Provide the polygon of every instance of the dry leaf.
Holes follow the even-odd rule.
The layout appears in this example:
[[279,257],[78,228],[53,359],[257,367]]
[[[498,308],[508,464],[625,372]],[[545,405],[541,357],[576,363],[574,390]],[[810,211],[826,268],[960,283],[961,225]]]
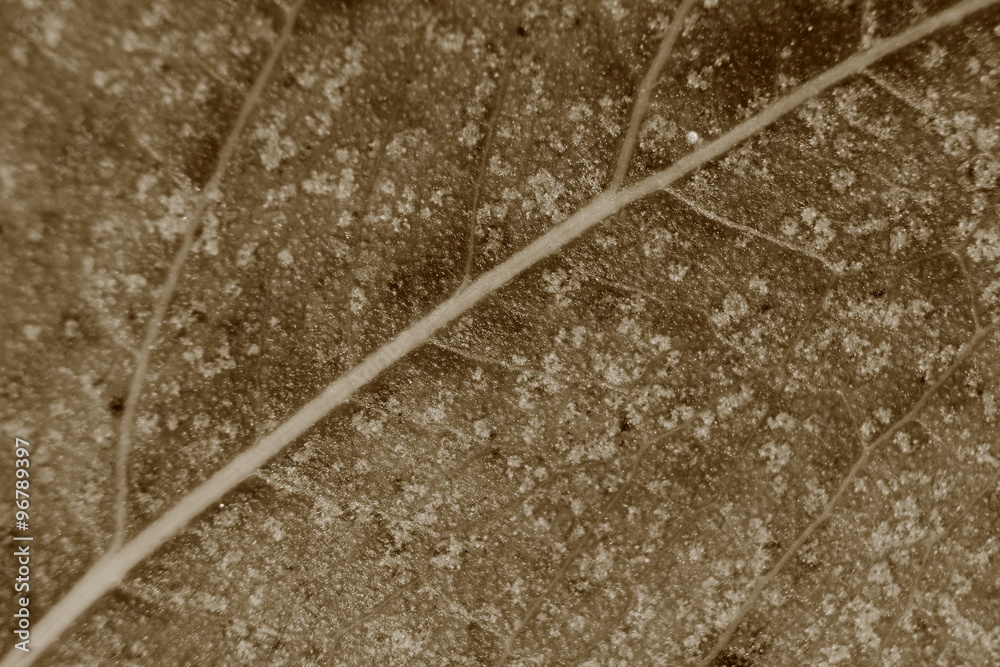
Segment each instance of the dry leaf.
[[[1000,175],[1000,13],[991,1],[831,1],[371,2],[22,2],[1,6],[0,211],[4,303],[0,475],[13,489],[15,436],[31,441],[30,531],[16,529],[12,491],[3,494],[6,554],[31,533],[31,654],[15,649],[13,605],[3,607],[8,664],[38,657],[43,664],[602,664],[830,665],[997,664],[1000,660],[997,470],[1000,466],[1000,224],[995,193]],[[15,582],[17,562],[3,559],[2,581]]]

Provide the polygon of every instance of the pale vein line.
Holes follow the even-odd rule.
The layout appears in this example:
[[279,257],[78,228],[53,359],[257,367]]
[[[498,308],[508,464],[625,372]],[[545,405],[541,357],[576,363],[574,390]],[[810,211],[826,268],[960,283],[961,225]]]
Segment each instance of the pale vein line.
[[861,27],[862,31],[861,38],[861,44],[862,48],[867,48],[871,46],[874,41],[877,30],[877,26],[874,7],[874,0],[863,0],[861,10],[862,15],[861,20]]
[[695,0],[683,0],[668,27],[656,56],[640,85],[633,108],[629,127],[626,134],[613,178],[610,186],[610,190],[617,190],[621,188],[638,139],[639,132],[650,101],[651,96],[665,64],[681,31],[687,14],[695,3]]
[[621,191],[622,197],[629,203],[655,191],[660,190],[702,165],[723,155],[737,145],[756,134],[803,103],[827,89],[858,73],[875,62],[946,27],[957,23],[972,14],[995,4],[999,0],[964,0],[891,37],[877,42],[871,49],[855,54],[808,81],[784,97],[766,107],[757,115],[739,125],[725,134],[675,162],[672,166],[656,173]]
[[[478,363],[502,368],[514,374],[526,374],[558,384],[579,388],[587,384],[598,385],[606,385],[607,381],[599,377],[576,373],[570,371],[561,375],[555,374],[529,366],[519,366],[513,363],[490,357],[473,353],[437,340],[430,340],[429,344],[467,360]],[[622,394],[625,392],[611,385],[603,387],[618,394]]]
[[207,479],[117,551],[104,554],[34,628],[30,654],[11,649],[0,667],[30,664],[95,601],[119,584],[128,572],[188,525],[193,519],[250,476],[314,424],[351,397],[353,393],[503,285],[627,205],[664,188],[754,136],[804,102],[857,73],[874,62],[995,3],[1000,0],[965,0],[874,46],[870,50],[851,57],[814,78],[723,135],[681,159],[669,167],[617,192],[603,192],[573,215],[452,296],[335,381],[282,424]]
[[894,423],[875,440],[864,448],[836,490],[815,520],[804,529],[769,571],[757,579],[751,591],[709,653],[698,663],[700,667],[708,667],[729,643],[733,635],[754,606],[768,584],[779,574],[798,551],[830,518],[848,489],[864,468],[870,455],[903,428],[916,419],[930,401],[951,378],[959,367],[968,361],[975,351],[998,327],[994,325],[978,330],[939,378],[924,392],[909,411]]
[[966,289],[970,303],[970,308],[973,319],[974,325],[977,329],[981,326],[982,317],[981,317],[979,300],[975,291],[977,286],[974,278],[968,268],[964,255],[960,250],[956,250],[953,255],[956,259],[965,281]]
[[916,100],[910,95],[904,92],[881,75],[874,72],[866,72],[866,76],[875,84],[886,92],[892,97],[909,107],[919,115],[930,121],[940,120],[940,117],[934,115],[931,103],[927,101],[923,102]]
[[822,264],[826,269],[835,274],[841,274],[844,270],[842,265],[832,262],[822,255],[806,248],[789,242],[746,225],[732,221],[699,205],[686,197],[673,188],[666,188],[666,192],[702,216],[711,220],[723,226],[740,231],[791,251],[813,259]]
[[245,99],[234,124],[217,158],[215,170],[197,197],[181,242],[165,280],[159,290],[150,319],[147,324],[143,340],[136,356],[136,366],[125,401],[125,405],[116,453],[115,504],[115,525],[110,551],[114,552],[122,545],[127,526],[128,466],[139,399],[144,388],[151,358],[156,346],[168,309],[178,285],[183,267],[192,249],[197,231],[204,215],[225,175],[242,133],[259,101],[281,54],[290,39],[297,14],[305,0],[299,0],[288,11],[282,31]]
[[[692,427],[712,412],[711,406],[717,404],[720,399],[731,391],[728,387],[704,399],[702,408],[685,420],[660,432],[652,441],[644,441],[653,446],[679,434]],[[515,498],[497,512],[478,517],[483,522],[488,516],[492,520],[507,519],[504,513],[513,505],[527,501],[537,492],[555,483],[560,475],[564,475],[577,468],[605,463],[601,461],[585,461],[577,464],[571,464],[553,471],[546,481],[530,490],[523,496]],[[341,630],[337,636],[342,637],[375,615],[374,609]],[[765,378],[780,365],[785,364],[795,344],[794,341],[783,356],[784,361],[769,368],[759,371],[755,374]],[[410,582],[387,596],[374,607],[379,609],[385,605],[388,598],[396,598],[414,583]],[[636,461],[634,457],[642,457],[647,449],[644,444],[633,457],[633,461],[629,468],[630,471],[642,462]],[[464,529],[471,523],[471,516],[468,520],[451,528],[452,535]],[[596,512],[600,514],[607,511],[613,499],[606,501]],[[622,484],[627,487],[631,481],[627,475]],[[813,319],[809,318],[803,325],[802,332]],[[420,497],[425,497],[435,490],[429,489]],[[619,489],[615,493],[615,497],[620,496]],[[586,534],[579,539],[589,539]],[[438,345],[434,340],[429,344]]]
[[[584,528],[585,533],[577,544],[563,559],[561,564],[549,578],[543,590],[533,598],[508,635],[500,655],[493,663],[493,667],[501,667],[512,655],[516,641],[530,622],[537,614],[555,588],[574,564],[578,556],[600,539],[594,528],[589,526]],[[604,517],[616,507],[618,501],[627,491],[631,490],[631,483],[640,472],[640,467],[649,449],[677,433],[683,432],[698,422],[697,416],[670,429],[653,440],[644,438],[627,470],[625,478],[611,496],[593,512],[598,517]]]
[[912,585],[906,595],[904,603],[899,606],[899,610],[894,616],[892,623],[880,643],[883,653],[892,649],[892,645],[899,630],[900,625],[916,604],[917,590],[921,580],[925,575],[931,560],[931,552],[934,546],[959,528],[966,518],[981,500],[998,490],[997,484],[1000,480],[1000,476],[993,474],[990,482],[970,498],[960,505],[959,511],[948,525],[938,534],[929,539],[926,544],[918,567],[911,578]]
[[[507,639],[500,657],[494,663],[494,667],[499,667],[512,655],[515,641],[539,611],[546,600],[568,571],[574,560],[597,539],[593,529],[588,527],[582,540],[565,558],[562,564],[550,578],[548,584],[535,598],[515,625]],[[644,439],[633,458],[624,481],[611,497],[594,513],[598,516],[605,516],[616,504],[640,473],[640,468],[649,449],[654,446],[698,423],[700,417],[713,412],[712,405],[716,404],[719,397],[728,393],[727,389],[707,401],[699,412],[691,418],[659,435],[655,440]],[[797,345],[822,309],[826,295],[832,290],[837,279],[835,278],[816,302],[811,314],[801,324],[778,362],[755,373],[763,378],[776,373],[779,377],[783,376]],[[768,414],[766,409],[756,421],[756,425],[738,449],[744,447]],[[780,384],[785,385],[788,381],[782,380]]]
[[478,223],[477,216],[482,197],[482,191],[499,124],[499,120],[502,114],[514,68],[515,53],[518,49],[513,45],[510,47],[496,102],[488,121],[486,135],[478,168],[478,173],[475,183],[466,248],[466,254],[462,285],[464,287],[471,279],[476,251],[476,236],[478,229]]

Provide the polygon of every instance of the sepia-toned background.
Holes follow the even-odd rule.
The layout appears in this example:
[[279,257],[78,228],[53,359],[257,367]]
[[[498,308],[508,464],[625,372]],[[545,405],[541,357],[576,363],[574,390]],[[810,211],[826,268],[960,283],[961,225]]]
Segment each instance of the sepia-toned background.
[[[983,665],[1000,663],[1000,221],[1000,8],[986,7],[844,80],[664,191],[641,198],[492,294],[360,391],[134,570],[118,589],[99,599],[38,661],[47,665],[613,665]],[[274,1],[3,0],[0,4],[0,399],[4,652],[12,645],[13,438],[31,441],[32,618],[35,623],[101,555],[114,548],[122,433],[127,433],[126,540],[332,382],[442,301],[595,198],[612,180],[638,88],[680,3],[643,0],[484,2],[306,0],[301,8]],[[654,90],[625,182],[635,182],[703,146],[851,55],[946,10],[950,2],[895,0],[706,0],[693,6]],[[196,232],[153,346],[142,343],[188,228]],[[128,401],[138,358],[150,363],[136,400]]]

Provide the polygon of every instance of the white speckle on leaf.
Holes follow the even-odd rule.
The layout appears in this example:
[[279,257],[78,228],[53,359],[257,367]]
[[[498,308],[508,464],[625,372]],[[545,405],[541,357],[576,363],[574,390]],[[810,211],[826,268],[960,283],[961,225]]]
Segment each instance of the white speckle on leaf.
[[239,268],[245,266],[253,260],[255,252],[258,246],[258,244],[254,242],[247,242],[241,247],[237,253],[236,264]]
[[173,242],[183,233],[187,226],[189,209],[191,204],[192,193],[186,190],[178,190],[161,199],[161,203],[167,208],[167,212],[160,218],[151,223],[164,241]]
[[276,188],[272,188],[267,191],[264,206],[265,209],[270,209],[278,207],[286,203],[295,196],[298,189],[296,183],[290,183]]
[[769,288],[767,282],[759,277],[755,276],[749,282],[749,287],[758,293],[762,295],[768,294]]
[[452,535],[449,539],[449,546],[447,552],[431,559],[432,564],[436,567],[455,570],[461,568],[461,555],[463,550],[461,542]]
[[554,271],[548,271],[544,272],[542,277],[545,284],[545,288],[548,293],[554,295],[557,306],[564,307],[571,303],[571,294],[580,288],[580,283],[577,278],[569,276],[566,271],[562,269]]
[[346,48],[339,70],[335,75],[327,79],[323,87],[323,92],[331,108],[335,110],[340,108],[343,104],[343,92],[348,83],[364,71],[361,62],[363,51],[360,46],[353,45]]
[[447,415],[444,404],[436,404],[428,407],[425,412],[426,419],[431,423],[442,423],[445,419]]
[[277,257],[278,261],[282,266],[286,267],[290,266],[294,262],[293,257],[291,253],[288,249],[283,249],[278,253]]
[[890,239],[890,251],[894,254],[899,252],[906,248],[908,244],[908,231],[903,228],[897,228],[891,232]]
[[264,522],[263,528],[268,533],[272,540],[279,542],[284,538],[285,532],[281,522],[277,518],[271,517]]
[[831,222],[828,218],[811,207],[806,207],[801,212],[801,217],[807,227],[809,227],[813,233],[813,245],[819,250],[824,250],[828,247],[835,237]]
[[643,245],[643,252],[645,257],[658,259],[664,257],[666,246],[674,241],[674,235],[668,230],[660,228],[654,228],[649,235],[649,239]]
[[982,397],[984,418],[987,424],[993,424],[999,411],[997,396],[992,392],[984,392]]
[[327,172],[323,173],[312,172],[311,177],[302,183],[302,188],[304,192],[315,195],[332,195],[339,200],[348,199],[356,191],[354,172],[351,167],[343,168],[338,176]]
[[363,310],[368,301],[368,300],[363,290],[359,287],[354,287],[350,294],[350,304],[349,306],[352,313],[356,315],[360,314]]
[[561,212],[557,204],[558,199],[565,193],[565,187],[546,170],[542,169],[528,179],[528,183],[533,193],[536,204],[541,212],[553,219],[561,216]]
[[854,172],[848,169],[839,169],[831,174],[830,179],[831,186],[837,193],[842,194],[846,192],[854,183],[856,179]]
[[327,111],[323,110],[306,115],[304,121],[307,127],[316,135],[322,137],[328,136],[332,127],[333,119],[331,115]]
[[473,121],[468,121],[459,134],[458,139],[459,143],[467,148],[471,148],[478,144],[483,136],[483,133],[477,123]]
[[772,440],[766,443],[760,450],[759,455],[767,461],[766,466],[768,473],[774,475],[780,472],[782,468],[786,465],[791,458],[791,447],[786,443],[777,444]]
[[859,368],[859,372],[862,376],[869,377],[876,376],[889,365],[891,354],[891,347],[889,343],[883,341],[873,350],[869,350],[867,354],[861,361]]
[[387,195],[391,197],[395,195],[396,191],[396,186],[395,182],[386,179],[381,181],[378,186],[377,190],[381,193]]
[[[159,177],[155,174],[144,174],[136,180],[136,198],[140,201],[145,201],[148,196],[148,192],[159,182]],[[6,186],[6,179],[5,182],[5,190]]]
[[124,283],[127,293],[134,294],[141,292],[148,285],[146,278],[140,274],[130,274],[122,277],[122,282]]
[[975,263],[979,263],[984,261],[994,263],[1000,260],[1000,232],[994,229],[978,229],[973,233],[972,241],[967,247],[966,252],[967,256]]
[[639,137],[639,146],[643,151],[665,150],[668,143],[678,135],[678,129],[675,123],[669,120],[663,114],[657,114],[649,117],[641,126]]
[[745,299],[741,294],[735,292],[731,292],[724,298],[722,310],[712,315],[711,320],[716,326],[723,327],[740,322],[749,312],[749,307]]
[[690,129],[685,135],[686,141],[690,144],[696,144],[700,138],[698,133]]
[[375,438],[381,434],[384,428],[384,419],[379,415],[374,415],[363,409],[352,416],[352,426],[360,433],[370,438]]
[[219,221],[214,212],[210,211],[205,216],[205,221],[202,227],[201,234],[197,242],[196,247],[197,251],[209,256],[214,256],[218,255],[219,249],[219,239],[218,235]]
[[615,331],[624,337],[637,341],[641,341],[643,339],[641,327],[635,319],[630,317],[625,317],[620,322]]
[[464,45],[466,39],[463,34],[455,32],[451,32],[443,35],[437,40],[438,45],[443,51],[451,53],[457,53],[461,51]]
[[884,406],[876,409],[874,413],[880,424],[884,426],[889,424],[892,419],[892,411]]
[[622,6],[620,0],[602,0],[601,4],[603,9],[610,14],[614,21],[618,22],[625,18],[628,13]]
[[674,263],[668,267],[668,276],[671,281],[676,282],[682,281],[687,274],[690,268],[689,266],[685,266]]
[[487,439],[491,435],[492,431],[489,424],[486,420],[481,419],[474,422],[473,426],[476,437],[483,439]]
[[47,13],[42,22],[42,27],[45,43],[50,48],[56,48],[60,43],[65,25],[65,20],[54,13]]
[[133,30],[127,30],[122,33],[121,41],[120,41],[122,50],[127,53],[130,53],[139,49],[143,48],[143,43]]
[[280,132],[283,125],[283,118],[278,118],[272,124],[259,126],[254,133],[254,138],[263,143],[260,154],[261,163],[268,172],[277,168],[283,161],[296,155],[298,151],[298,147],[290,137],[283,137]]
[[658,353],[664,353],[670,350],[672,346],[672,342],[670,336],[656,335],[651,338],[651,345],[655,348]]
[[22,327],[22,333],[29,341],[33,342],[37,341],[42,331],[42,327],[34,324],[27,324]]
[[767,419],[767,427],[773,430],[779,429],[789,431],[797,425],[797,420],[791,415],[785,412],[780,412],[774,416]]
[[[710,76],[714,68],[709,66],[699,71],[690,71],[687,78],[687,83],[688,87],[698,90],[706,90],[709,86],[709,81],[708,76]],[[697,140],[697,134],[694,141],[688,140],[694,144]]]

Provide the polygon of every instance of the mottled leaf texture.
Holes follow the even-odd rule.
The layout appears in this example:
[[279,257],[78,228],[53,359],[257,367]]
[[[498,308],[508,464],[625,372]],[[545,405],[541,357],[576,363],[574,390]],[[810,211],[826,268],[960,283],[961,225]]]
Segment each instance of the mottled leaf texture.
[[[3,664],[90,665],[1000,665],[1000,232],[1000,9],[990,0],[594,0],[590,1],[270,0],[1,0],[0,209],[2,363]],[[14,438],[31,441],[31,653],[14,649]]]

